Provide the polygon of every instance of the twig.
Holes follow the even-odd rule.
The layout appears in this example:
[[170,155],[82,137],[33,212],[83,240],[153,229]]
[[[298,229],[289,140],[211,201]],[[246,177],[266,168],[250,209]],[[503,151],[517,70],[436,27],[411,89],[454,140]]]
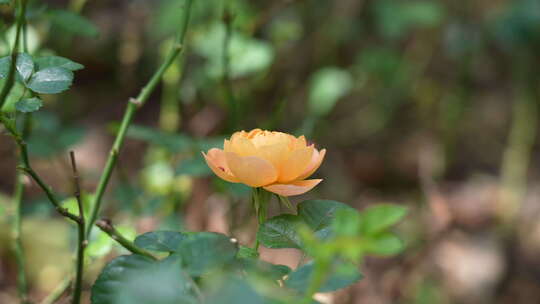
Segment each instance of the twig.
[[110,220],[106,219],[101,219],[94,224],[99,227],[102,231],[108,234],[111,238],[117,242],[123,247],[129,251],[135,254],[142,255],[156,260],[156,258],[149,252],[137,246],[131,241],[126,238],[117,231],[113,226]]
[[119,130],[111,150],[103,172],[100,179],[92,204],[89,219],[86,226],[86,237],[90,234],[93,225],[97,218],[101,205],[102,199],[110,179],[113,170],[118,159],[118,154],[122,146],[128,129],[131,123],[135,113],[138,108],[144,105],[144,104],[159,82],[162,76],[172,63],[182,51],[185,36],[189,22],[190,13],[193,0],[185,0],[181,18],[182,22],[173,47],[165,60],[149,81],[142,89],[138,96],[134,99],[130,99],[122,120]]
[[7,131],[11,134],[19,148],[20,152],[21,163],[18,167],[19,170],[21,170],[30,176],[38,185],[46,195],[48,199],[53,205],[58,213],[65,217],[70,219],[75,222],[79,222],[79,217],[69,212],[66,208],[62,207],[50,188],[31,167],[28,154],[27,145],[21,134],[17,131],[13,123],[9,120],[0,112],[0,121],[5,127]]
[[71,166],[72,166],[75,191],[74,194],[77,200],[79,212],[79,220],[77,221],[78,227],[78,244],[76,266],[76,275],[74,285],[72,304],[79,304],[81,296],[82,288],[82,284],[84,268],[84,251],[88,243],[85,237],[85,228],[84,207],[81,195],[80,179],[76,163],[75,155],[74,151],[70,151]]
[[14,84],[15,77],[16,65],[18,54],[19,48],[19,44],[21,33],[22,28],[25,23],[25,17],[27,0],[18,0],[19,8],[16,23],[16,34],[14,43],[11,52],[11,59],[8,74],[4,85],[0,93],[0,111],[1,111]]

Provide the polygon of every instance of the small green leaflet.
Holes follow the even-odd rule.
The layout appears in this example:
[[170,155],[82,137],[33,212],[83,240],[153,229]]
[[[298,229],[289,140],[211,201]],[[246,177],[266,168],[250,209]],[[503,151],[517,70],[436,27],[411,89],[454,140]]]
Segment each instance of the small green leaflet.
[[29,113],[34,112],[38,110],[42,107],[43,103],[42,100],[36,97],[25,99],[24,99],[16,103],[15,106],[16,110],[23,113]]
[[31,55],[25,53],[21,53],[17,55],[16,66],[17,71],[23,82],[26,82],[32,74],[34,70],[34,63]]
[[75,71],[80,70],[84,68],[84,66],[78,63],[66,58],[58,56],[46,56],[44,57],[40,57],[35,59],[35,63],[38,69],[40,70],[51,67],[58,67],[66,69],[71,71]]
[[54,94],[62,92],[66,90],[71,86],[73,79],[73,74],[71,71],[64,68],[56,67],[49,67],[51,68],[46,68],[37,72],[29,79],[27,87],[34,91],[38,93],[45,94]]
[[11,60],[10,56],[6,56],[1,58],[0,59],[0,79],[4,78],[8,75],[9,71],[10,64]]

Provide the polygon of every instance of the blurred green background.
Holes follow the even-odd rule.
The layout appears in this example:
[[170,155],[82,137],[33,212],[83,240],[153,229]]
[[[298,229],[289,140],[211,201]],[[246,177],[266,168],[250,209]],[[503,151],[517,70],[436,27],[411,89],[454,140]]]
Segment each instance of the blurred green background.
[[[113,218],[128,236],[158,228],[223,231],[246,243],[253,238],[255,222],[244,221],[251,215],[247,188],[216,180],[203,162],[200,151],[222,144],[222,139],[235,130],[261,127],[305,136],[329,153],[317,175],[325,181],[306,196],[340,200],[360,209],[373,203],[390,202],[406,205],[412,212],[398,230],[408,249],[395,259],[369,259],[363,269],[365,280],[322,301],[339,304],[346,303],[540,303],[540,198],[538,146],[538,116],[540,29],[540,2],[536,0],[456,1],[436,0],[201,0],[195,2],[183,57],[168,71],[158,89],[137,115],[106,198],[104,215]],[[44,110],[36,114],[29,146],[36,169],[66,198],[66,205],[73,206],[67,149],[75,149],[88,193],[94,189],[128,99],[136,95],[169,49],[179,20],[180,0],[32,1],[28,13],[28,48],[33,55],[57,54],[83,64],[86,68],[77,72],[72,89],[60,95],[45,96]],[[70,247],[76,236],[70,224],[57,217],[37,187],[30,185],[24,207],[23,231],[34,298],[42,297],[64,278],[71,265]],[[12,139],[1,133],[0,146],[0,303],[15,302],[15,262],[8,245],[8,220],[16,163]],[[0,5],[0,55],[5,56],[14,34],[12,8]],[[123,252],[97,232],[89,255],[107,257]],[[282,255],[267,249],[262,257],[294,266],[298,255],[294,250]],[[88,285],[103,265],[104,258],[91,264]]]

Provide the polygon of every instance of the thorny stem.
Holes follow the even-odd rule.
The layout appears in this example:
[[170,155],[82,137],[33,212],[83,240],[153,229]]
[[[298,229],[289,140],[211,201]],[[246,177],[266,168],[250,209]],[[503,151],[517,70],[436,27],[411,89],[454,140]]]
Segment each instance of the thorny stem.
[[[13,249],[16,260],[18,270],[17,281],[17,287],[21,303],[28,303],[28,289],[26,277],[26,271],[24,255],[24,250],[22,242],[21,219],[22,203],[24,195],[24,180],[25,176],[20,172],[16,172],[16,178],[14,196],[13,198],[14,204],[12,227],[13,245]],[[25,115],[24,120],[23,138],[26,138],[30,129],[30,117]]]
[[22,29],[25,22],[25,17],[27,0],[18,0],[19,8],[16,23],[16,34],[14,43],[12,47],[11,54],[11,59],[8,74],[4,85],[0,93],[0,111],[1,111],[7,99],[7,97],[12,88],[14,84],[16,67],[16,63],[19,49],[19,43]]
[[175,40],[174,46],[162,64],[149,81],[142,89],[138,96],[134,99],[130,99],[118,132],[99,182],[91,207],[90,216],[86,226],[86,237],[90,234],[92,227],[98,216],[103,196],[105,192],[113,170],[118,160],[118,154],[122,146],[128,129],[131,123],[137,109],[143,105],[154,90],[165,72],[182,51],[185,36],[189,22],[190,13],[193,0],[185,0],[182,12],[180,29]]
[[131,241],[126,238],[117,231],[113,226],[110,220],[102,219],[96,222],[95,225],[99,227],[102,231],[109,235],[111,238],[117,242],[123,247],[132,253],[148,257],[155,260],[157,259],[149,252],[137,246]]
[[76,264],[76,274],[75,278],[73,295],[72,304],[79,304],[81,296],[82,288],[82,283],[84,268],[84,251],[88,243],[85,237],[85,225],[84,208],[81,194],[80,179],[76,163],[75,155],[74,151],[70,151],[71,166],[72,166],[75,191],[74,194],[77,200],[79,212],[79,220],[77,221],[78,227],[78,244]]

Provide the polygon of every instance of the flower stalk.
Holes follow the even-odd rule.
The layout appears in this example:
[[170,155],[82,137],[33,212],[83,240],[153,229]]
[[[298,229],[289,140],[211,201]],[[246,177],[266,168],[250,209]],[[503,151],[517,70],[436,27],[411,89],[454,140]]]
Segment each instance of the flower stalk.
[[[268,203],[272,194],[261,188],[252,188],[252,201],[256,216],[258,225],[257,232],[261,224],[263,224],[267,217]],[[254,249],[258,252],[260,245],[258,237],[256,234]]]

